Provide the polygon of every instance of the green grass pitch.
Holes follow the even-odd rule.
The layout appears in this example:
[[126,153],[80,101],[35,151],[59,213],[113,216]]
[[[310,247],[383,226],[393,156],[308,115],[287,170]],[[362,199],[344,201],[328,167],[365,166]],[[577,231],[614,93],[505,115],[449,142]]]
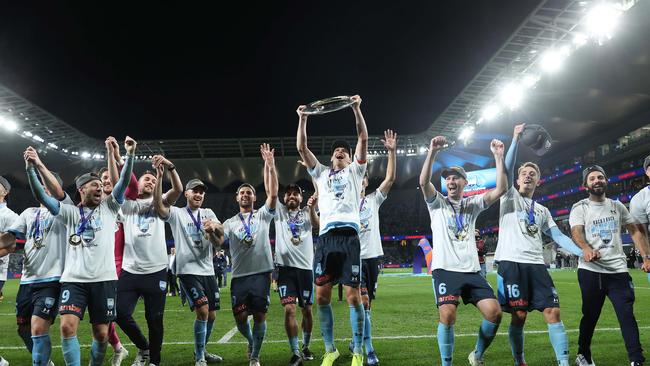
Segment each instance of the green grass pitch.
[[[435,338],[437,315],[429,277],[397,276],[392,274],[380,277],[378,293],[372,312],[374,344],[382,365],[440,365],[439,355]],[[179,297],[167,297],[163,359],[163,365],[193,365],[193,314],[185,307],[181,307]],[[31,359],[16,332],[14,312],[14,301],[18,286],[18,280],[9,280],[5,286],[4,292],[5,298],[0,304],[0,354],[14,366],[31,365]],[[616,318],[610,303],[606,302],[593,342],[594,361],[600,366],[629,365]],[[218,312],[214,330],[207,349],[224,357],[223,365],[247,365],[244,339],[238,333],[225,343],[216,343],[235,326],[230,307],[229,292],[226,288],[222,293],[222,310]],[[581,301],[575,270],[554,271],[552,275],[559,293],[563,320],[568,331],[572,363],[576,353]],[[276,293],[272,293],[272,301],[267,322],[268,329],[261,356],[262,365],[286,365],[290,356],[283,325],[283,311]],[[548,338],[547,329],[540,312],[530,314],[526,327],[526,357],[529,365],[555,365],[554,354]],[[460,305],[456,329],[456,341],[454,359],[456,365],[467,365],[467,355],[473,347],[481,316],[474,307]],[[640,329],[642,343],[647,346],[650,334],[650,287],[645,274],[638,270],[632,270],[636,291],[635,312]],[[336,365],[348,365],[350,360],[347,344],[351,335],[347,304],[333,300],[335,323],[334,334],[337,346],[342,354]],[[486,365],[513,365],[507,335],[509,315],[505,314],[498,335],[486,355]],[[89,362],[90,326],[86,319],[80,326],[79,337],[82,347],[82,364]],[[54,348],[52,358],[56,365],[63,365],[57,320],[51,331]],[[316,313],[311,349],[319,356],[324,352]],[[126,337],[120,332],[121,338],[131,353],[124,365],[130,365],[136,352]],[[147,329],[140,303],[136,312],[138,323]],[[315,366],[320,364],[318,358],[305,364]],[[488,277],[495,289],[495,273]],[[112,353],[109,347],[105,364]]]

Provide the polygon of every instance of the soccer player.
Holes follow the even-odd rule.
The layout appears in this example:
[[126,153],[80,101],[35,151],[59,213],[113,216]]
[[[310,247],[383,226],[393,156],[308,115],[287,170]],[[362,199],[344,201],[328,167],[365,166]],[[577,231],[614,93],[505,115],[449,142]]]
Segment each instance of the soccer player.
[[30,185],[37,200],[45,206],[53,216],[57,216],[65,223],[68,247],[66,249],[64,268],[61,278],[61,290],[59,311],[61,318],[62,349],[66,365],[80,366],[80,348],[77,336],[77,328],[88,306],[94,339],[91,349],[90,365],[102,365],[107,345],[109,324],[115,317],[116,280],[114,253],[115,231],[117,215],[124,198],[127,180],[131,173],[136,145],[136,141],[127,136],[125,142],[127,157],[118,182],[109,196],[102,200],[101,180],[96,174],[88,173],[79,176],[75,183],[81,199],[80,206],[64,204],[46,194],[42,186],[38,181],[34,167],[30,167],[27,172]]
[[154,203],[157,211],[161,217],[169,223],[173,235],[176,251],[173,271],[178,277],[186,291],[191,310],[197,314],[194,322],[195,360],[195,366],[203,366],[209,363],[221,362],[222,358],[215,354],[208,353],[205,349],[212,331],[216,315],[216,310],[220,310],[220,291],[214,273],[213,258],[219,242],[218,238],[223,236],[223,226],[211,209],[202,207],[207,189],[206,185],[198,179],[192,179],[186,184],[184,194],[188,205],[183,208],[172,206],[163,199],[162,191],[163,163],[157,166],[157,181],[154,193]]
[[372,343],[372,337],[371,318],[370,314],[372,301],[374,300],[381,263],[379,258],[383,256],[379,223],[379,208],[387,198],[389,192],[396,178],[396,156],[397,134],[390,130],[386,130],[382,142],[388,153],[388,160],[386,176],[376,191],[367,195],[366,192],[369,182],[367,169],[362,182],[361,198],[359,203],[360,223],[360,230],[359,237],[361,248],[362,271],[360,288],[362,301],[365,313],[363,336],[363,342],[367,359],[367,365],[378,365],[379,361]]
[[359,288],[361,277],[361,267],[359,234],[360,230],[359,201],[362,188],[362,182],[366,169],[368,134],[366,124],[360,109],[361,98],[357,94],[351,98],[353,102],[351,107],[355,116],[358,138],[353,162],[350,145],[345,141],[335,141],[331,148],[330,166],[322,165],[308,147],[306,130],[307,116],[304,112],[305,106],[298,106],[299,123],[297,134],[297,149],[312,178],[316,181],[319,194],[320,224],[320,243],[316,249],[314,264],[315,270],[316,298],[321,329],[326,351],[322,362],[322,366],[331,366],[340,355],[334,344],[333,329],[333,318],[331,304],[331,293],[333,285],[341,280],[345,288],[346,298],[350,308],[350,321],[353,334],[353,351],[352,366],[359,366],[363,364],[362,346],[365,314],[361,299]]
[[[232,269],[231,292],[233,313],[238,329],[248,342],[249,366],[259,366],[260,351],[266,331],[266,314],[269,308],[271,273],[274,268],[269,235],[270,224],[273,219],[278,195],[278,184],[274,158],[274,149],[270,149],[269,144],[263,144],[260,148],[262,157],[264,161],[264,182],[266,194],[265,204],[258,210],[254,210],[256,195],[254,187],[246,182],[237,189],[236,198],[240,212],[226,221],[223,226],[224,233],[219,242],[223,243],[224,237],[228,237],[232,258]],[[254,323],[252,333],[247,319],[248,315],[252,315]]]
[[[134,365],[143,366],[148,362],[152,365],[159,365],[161,361],[161,350],[163,339],[163,319],[166,297],[168,257],[165,236],[164,222],[153,203],[153,194],[157,180],[156,173],[147,170],[138,180],[138,200],[125,200],[121,209],[124,222],[124,252],[121,273],[118,280],[117,315],[116,322],[138,349],[138,353]],[[157,154],[152,161],[154,166],[163,165],[170,174],[172,188],[161,198],[172,205],[182,193],[182,183],[173,163]],[[145,316],[148,326],[149,342],[133,318],[133,312],[140,296],[144,299]]]
[[[0,252],[3,256],[5,251],[14,252],[16,245],[16,238],[25,240],[25,256],[22,275],[16,301],[16,315],[18,331],[32,357],[32,364],[42,366],[50,364],[51,345],[49,329],[57,315],[60,286],[59,280],[63,271],[63,261],[67,239],[64,221],[54,219],[50,212],[42,206],[25,209],[0,238]],[[66,204],[72,204],[72,200],[63,191],[61,178],[50,172],[39,158],[35,149],[29,146],[23,155],[28,168],[34,165],[47,186],[46,193]]]
[[446,137],[438,136],[431,139],[429,150],[420,175],[419,183],[428,208],[431,220],[431,229],[437,240],[432,241],[434,254],[431,265],[433,272],[432,279],[435,298],[439,314],[439,320],[437,336],[442,365],[451,365],[454,346],[454,325],[456,321],[457,308],[461,296],[465,304],[470,303],[476,306],[484,317],[478,333],[478,338],[474,350],[470,353],[468,358],[471,365],[483,365],[483,355],[495,336],[502,316],[500,307],[489,284],[479,273],[480,269],[474,236],[475,224],[478,214],[495,202],[507,191],[507,179],[504,164],[504,144],[496,139],[491,141],[490,148],[496,161],[496,188],[485,193],[469,197],[463,197],[463,190],[467,183],[467,175],[463,167],[455,166],[445,168],[442,173],[448,193],[446,197],[437,191],[431,182],[432,166],[437,155],[447,144]]
[[[1,176],[0,177],[0,234],[4,233],[13,223],[18,217],[16,213],[7,207],[7,197],[11,190],[11,186],[7,179]],[[6,280],[8,267],[9,256],[8,252],[0,255],[0,301],[2,298],[2,289]],[[9,364],[4,358],[0,357],[0,366],[7,366]]]
[[[114,184],[119,180],[118,166],[123,166],[124,162],[120,155],[118,143],[114,137],[110,136],[105,141],[107,152],[107,167],[103,167],[98,174],[100,176],[102,184],[102,200],[112,193]],[[109,323],[109,343],[112,347],[114,352],[110,360],[112,366],[120,366],[123,360],[127,358],[129,354],[128,350],[122,345],[116,329],[115,322]],[[115,235],[115,256],[116,272],[119,279],[121,273],[124,249],[124,236],[123,217],[119,213]],[[131,173],[130,180],[125,192],[125,200],[136,200],[138,196],[138,182],[135,174]]]
[[633,311],[635,298],[632,279],[628,272],[625,253],[622,247],[621,228],[626,228],[630,234],[635,245],[644,258],[642,268],[646,272],[650,272],[650,250],[647,239],[643,231],[639,230],[638,224],[621,202],[606,198],[607,184],[607,177],[603,168],[596,164],[583,170],[583,185],[589,194],[588,198],[578,201],[571,209],[569,221],[574,242],[587,253],[591,251],[591,256],[598,259],[594,261],[587,261],[588,257],[581,258],[578,267],[578,279],[582,296],[582,308],[576,365],[587,366],[594,364],[591,349],[591,340],[606,297],[610,299],[617,316],[631,366],[643,365],[645,361],[639,337],[638,327]]
[[563,248],[578,256],[583,255],[583,251],[574,244],[572,240],[560,231],[547,208],[533,200],[533,195],[541,177],[539,168],[535,163],[527,162],[522,164],[517,173],[517,188],[514,184],[514,166],[519,138],[526,124],[515,125],[512,143],[505,158],[507,170],[509,190],[500,199],[499,238],[494,260],[498,263],[498,297],[503,311],[510,313],[512,317],[508,333],[515,366],[525,366],[524,349],[524,334],[523,329],[528,312],[535,310],[541,311],[548,326],[549,336],[559,366],[569,366],[569,352],[567,335],[560,317],[559,301],[557,292],[545,265],[543,254],[543,234],[550,237]]
[[[650,222],[650,186],[647,186],[642,189],[633,196],[630,202],[630,213],[635,220],[639,223],[639,229],[643,231],[648,236],[648,225]],[[644,159],[643,167],[646,175],[650,178],[650,155]]]
[[[303,192],[301,187],[296,184],[288,184],[285,190],[284,197],[284,204],[276,202],[275,231],[275,238],[276,262],[278,270],[278,291],[281,303],[284,307],[285,321],[285,329],[287,334],[292,355],[288,366],[302,365],[303,360],[312,360],[314,356],[309,349],[313,320],[312,314],[313,292],[313,274],[312,270],[314,253],[312,227],[318,227],[319,219],[316,210],[316,197],[312,196],[304,208],[299,207],[303,200]],[[302,354],[298,342],[298,325],[296,319],[296,303],[301,308],[303,340]]]

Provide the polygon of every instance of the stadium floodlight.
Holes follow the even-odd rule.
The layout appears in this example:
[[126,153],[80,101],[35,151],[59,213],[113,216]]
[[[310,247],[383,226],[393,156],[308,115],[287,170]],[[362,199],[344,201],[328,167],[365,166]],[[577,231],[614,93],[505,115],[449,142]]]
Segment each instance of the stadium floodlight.
[[62,150],[64,153],[68,153],[68,149],[64,149],[66,148],[62,149]]
[[474,131],[474,127],[473,126],[469,126],[464,128],[458,137],[458,139],[462,140],[466,140],[470,138],[472,135]]
[[91,157],[91,154],[87,152],[85,152],[85,151],[81,153],[81,157],[85,159],[87,159]]
[[541,60],[541,68],[545,71],[551,73],[558,71],[561,67],[563,62],[568,56],[570,52],[570,48],[564,46],[559,49],[551,49],[547,51],[544,54]]
[[482,118],[487,121],[489,121],[493,119],[498,116],[501,112],[501,110],[499,106],[495,104],[491,104],[486,107],[483,110],[482,114]]
[[100,159],[100,154],[99,154],[96,153],[92,155],[92,158],[98,160]]
[[619,23],[622,11],[618,9],[611,3],[601,3],[594,6],[588,13],[585,18],[585,27],[590,34],[600,42],[604,39],[610,39],[612,36]]
[[506,85],[501,91],[499,95],[500,101],[507,107],[512,110],[516,109],[520,104],[523,97],[523,88],[518,84],[513,82]]
[[45,140],[38,135],[34,135],[33,138],[35,141],[43,143],[44,141]]
[[576,48],[578,48],[586,44],[587,42],[587,37],[585,34],[581,33],[575,33],[573,39],[573,44],[574,44]]
[[419,150],[420,154],[425,154],[427,152],[427,148],[424,146],[420,146]]
[[14,121],[8,118],[1,116],[0,117],[0,127],[1,127],[8,131],[12,132],[16,130],[17,130],[18,126]]
[[56,144],[52,143],[48,143],[47,146],[53,149],[58,149],[58,146]]
[[533,75],[529,74],[524,77],[522,81],[523,85],[527,88],[531,88],[535,86],[540,79],[540,77],[536,75]]
[[23,135],[28,137],[32,137],[34,135],[29,131],[25,131],[24,130]]

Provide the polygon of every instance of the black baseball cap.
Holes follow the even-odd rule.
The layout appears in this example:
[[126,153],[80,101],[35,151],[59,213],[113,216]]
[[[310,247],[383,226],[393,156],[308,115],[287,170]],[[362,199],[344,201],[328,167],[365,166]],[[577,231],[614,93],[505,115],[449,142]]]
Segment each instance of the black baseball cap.
[[447,168],[446,168],[442,171],[441,175],[444,179],[445,178],[450,175],[456,175],[460,176],[465,179],[467,179],[467,174],[464,169],[460,166],[452,166]]
[[598,165],[591,165],[583,170],[582,174],[583,180],[583,186],[584,184],[585,186],[588,175],[593,172],[599,172],[603,174],[605,178],[606,179],[607,179],[607,175],[602,167]]
[[644,171],[648,169],[648,166],[650,166],[650,155],[646,157],[643,164],[644,170]]
[[7,179],[1,176],[0,177],[0,186],[1,184],[8,193],[11,190],[11,186]]
[[302,195],[303,194],[303,190],[302,189],[299,185],[294,183],[289,183],[285,188],[285,194],[291,191],[296,191],[300,194]]
[[347,141],[343,140],[337,140],[333,142],[331,149],[331,153],[333,153],[335,149],[339,148],[340,147],[345,148],[349,155],[350,154],[351,156],[351,147],[349,143]]
[[187,190],[191,190],[197,187],[201,187],[206,191],[208,190],[207,187],[201,180],[197,179],[191,179],[191,180],[187,182],[185,189],[187,192]]
[[92,173],[86,173],[76,178],[75,182],[77,190],[78,189],[79,189],[89,182],[96,180],[101,180],[100,176],[95,173],[90,172]]

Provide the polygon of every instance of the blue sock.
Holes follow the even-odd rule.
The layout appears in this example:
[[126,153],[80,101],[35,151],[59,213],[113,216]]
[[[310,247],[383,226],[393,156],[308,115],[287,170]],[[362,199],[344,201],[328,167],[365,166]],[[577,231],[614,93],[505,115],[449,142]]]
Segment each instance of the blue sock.
[[103,342],[99,342],[93,338],[91,349],[91,359],[90,366],[101,366],[103,363],[108,343],[107,341]]
[[350,323],[353,334],[354,354],[361,354],[363,351],[363,335],[365,319],[365,312],[364,308],[362,304],[355,305],[357,306],[351,305],[349,306],[350,310]]
[[334,346],[333,333],[333,315],[332,311],[331,304],[325,305],[318,305],[318,312],[321,329],[321,334],[324,341],[325,347],[326,352],[334,352],[335,348]]
[[439,322],[437,332],[437,337],[440,354],[441,356],[442,366],[451,366],[453,357],[454,345],[454,325],[445,325]]
[[207,321],[195,319],[194,324],[194,336],[195,346],[194,344],[195,352],[195,357],[196,361],[204,360],[204,355],[206,339],[206,335]]
[[245,337],[248,342],[249,346],[252,346],[253,342],[253,338],[250,327],[248,321],[246,321],[242,323],[237,323],[237,327],[241,334]]
[[309,332],[303,332],[303,347],[308,347],[310,343],[311,337],[311,333]]
[[364,330],[363,333],[363,343],[365,348],[366,354],[373,353],[374,349],[372,342],[372,334],[371,319],[370,310],[365,310]]
[[66,366],[80,366],[81,359],[80,352],[80,346],[76,335],[68,338],[62,338],[62,351],[64,359]]
[[483,359],[483,355],[486,350],[489,346],[494,338],[497,332],[499,324],[493,323],[487,320],[483,319],[479,330],[478,337],[476,344],[476,350],[475,354],[478,360]]
[[208,342],[212,332],[214,324],[214,320],[208,320],[207,322],[206,329],[206,333],[205,344],[207,345]]
[[291,352],[297,355],[300,355],[299,347],[298,342],[298,337],[296,336],[292,336],[290,337],[289,338],[289,342],[291,350]]
[[31,337],[33,342],[32,357],[32,366],[47,366],[51,355],[51,340],[49,334],[43,334],[45,335],[33,336]]
[[253,326],[253,350],[252,348],[251,358],[259,359],[259,356],[266,331],[267,326],[266,325],[266,320],[261,322],[255,322]]
[[512,324],[510,324],[509,329],[509,339],[512,353],[514,360],[517,365],[525,362],[524,353],[524,337],[523,326],[520,327]]
[[564,326],[563,322],[560,322],[548,324],[549,337],[553,348],[555,352],[558,365],[568,365],[569,357],[568,338]]

